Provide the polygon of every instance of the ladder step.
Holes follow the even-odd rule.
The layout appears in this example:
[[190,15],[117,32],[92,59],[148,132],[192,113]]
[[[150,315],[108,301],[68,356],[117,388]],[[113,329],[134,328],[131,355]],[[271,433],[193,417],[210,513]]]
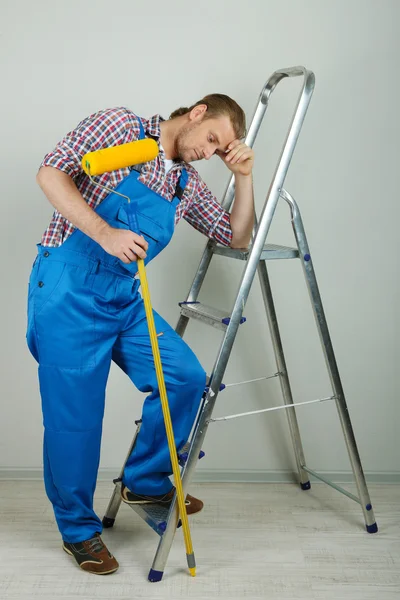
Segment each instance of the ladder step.
[[[285,259],[291,259],[300,257],[297,249],[289,247],[271,244],[266,244],[261,255],[260,260]],[[213,253],[241,260],[247,260],[251,250],[251,246],[245,249],[237,249],[224,246],[218,244],[213,248]]]
[[160,537],[164,534],[167,524],[169,512],[169,508],[167,508],[157,504],[147,504],[141,505],[132,504],[128,506],[130,506]]
[[[153,503],[155,504],[145,504],[141,505],[137,504],[125,504],[133,509],[158,535],[162,536],[165,531],[167,524],[169,513],[169,508]],[[118,497],[121,493],[121,481],[118,477],[114,482],[117,489]]]
[[[224,311],[202,304],[199,302],[180,302],[179,305],[181,308],[181,314],[189,318],[193,318],[219,329],[225,331],[230,321],[230,316],[229,311]],[[246,317],[242,317],[240,322],[241,324],[246,321]]]
[[[166,530],[170,509],[161,505],[155,504],[142,504],[144,505],[131,504],[130,507],[155,531],[158,535],[162,536]],[[183,467],[187,461],[190,445],[188,441],[178,453],[178,462]],[[200,459],[205,456],[205,452],[201,450],[198,458]],[[181,520],[178,521],[177,527],[181,527]],[[120,489],[120,482],[119,484],[118,483]]]

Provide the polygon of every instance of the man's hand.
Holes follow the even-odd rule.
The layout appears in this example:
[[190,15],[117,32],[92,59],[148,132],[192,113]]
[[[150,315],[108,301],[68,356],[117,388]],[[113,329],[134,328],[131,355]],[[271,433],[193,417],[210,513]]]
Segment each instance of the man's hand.
[[220,151],[216,152],[230,170],[230,171],[236,175],[240,175],[247,176],[251,174],[254,162],[254,152],[250,147],[238,140],[235,140],[229,144],[228,151],[224,153]]
[[104,250],[111,255],[117,257],[123,262],[127,264],[137,261],[137,257],[144,259],[147,257],[146,252],[148,248],[148,244],[144,237],[129,230],[107,227],[100,237],[97,241]]

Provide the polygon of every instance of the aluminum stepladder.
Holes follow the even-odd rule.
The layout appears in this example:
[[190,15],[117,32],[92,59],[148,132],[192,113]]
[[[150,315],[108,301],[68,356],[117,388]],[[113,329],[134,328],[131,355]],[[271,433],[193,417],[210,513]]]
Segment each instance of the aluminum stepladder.
[[[253,145],[268,105],[269,98],[280,81],[287,77],[303,77],[303,84],[288,132],[259,221],[255,229],[251,245],[248,249],[233,249],[208,241],[186,301],[180,303],[181,313],[176,329],[177,333],[183,336],[190,317],[224,331],[222,342],[204,394],[190,440],[185,447],[178,452],[184,492],[186,493],[199,458],[203,456],[201,448],[210,422],[241,416],[237,415],[215,419],[211,418],[219,391],[225,387],[222,381],[239,326],[244,321],[243,312],[256,272],[258,273],[278,370],[275,375],[280,381],[284,404],[279,407],[269,408],[244,414],[262,413],[279,408],[286,409],[294,449],[300,484],[303,490],[310,489],[309,475],[314,476],[361,505],[368,533],[374,533],[378,531],[351,423],[309,250],[300,212],[294,199],[283,187],[284,182],[314,88],[315,78],[313,73],[301,66],[275,71],[263,88],[245,141],[249,146]],[[294,404],[266,265],[266,260],[295,258],[301,261],[334,395],[327,398]],[[358,492],[358,497],[310,469],[306,464],[294,406],[329,400],[335,401]],[[245,261],[245,266],[232,310],[226,312],[204,305],[197,301],[201,287],[214,253]],[[175,497],[169,510],[155,505],[131,506],[152,528],[161,537],[148,578],[152,582],[161,580],[179,521]],[[290,207],[292,224],[297,248],[289,248],[265,243],[279,198],[285,200]],[[120,490],[123,467],[119,478],[114,480],[115,487],[103,521],[104,527],[112,527],[121,502]],[[234,176],[232,176],[227,187],[222,204],[226,210],[230,209],[234,196]],[[135,444],[141,421],[136,421],[137,429],[128,453],[128,458]]]

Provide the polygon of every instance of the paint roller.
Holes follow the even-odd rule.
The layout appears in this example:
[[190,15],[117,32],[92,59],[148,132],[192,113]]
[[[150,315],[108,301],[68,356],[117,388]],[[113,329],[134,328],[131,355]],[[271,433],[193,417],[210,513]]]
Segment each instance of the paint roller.
[[93,176],[143,163],[151,161],[156,158],[159,152],[158,144],[154,139],[146,138],[146,139],[134,141],[116,146],[110,147],[87,153],[83,157],[81,163],[83,169],[89,176]]
[[[161,361],[146,273],[143,259],[138,258],[137,262],[150,337],[156,372],[170,455],[176,490],[178,506],[182,523],[189,571],[193,577],[196,573],[196,566],[186,508],[175,443],[173,430]],[[135,210],[130,198],[99,184],[91,177],[153,160],[159,154],[159,149],[155,140],[147,138],[142,140],[127,143],[87,153],[82,158],[82,168],[94,183],[112,193],[116,193],[126,198],[131,205],[128,214],[130,230],[139,233]]]

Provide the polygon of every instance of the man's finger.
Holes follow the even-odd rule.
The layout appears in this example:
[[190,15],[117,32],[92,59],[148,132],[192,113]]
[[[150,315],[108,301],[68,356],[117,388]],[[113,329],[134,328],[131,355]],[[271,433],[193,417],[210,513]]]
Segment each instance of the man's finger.
[[121,261],[126,264],[130,264],[132,262],[125,253],[122,253],[122,256],[120,258]]
[[128,248],[124,250],[124,255],[125,255],[129,262],[133,262],[137,260],[136,254],[135,254],[131,248]]
[[140,246],[136,244],[134,247],[130,249],[132,252],[140,258],[145,259],[147,255],[143,248]]
[[229,157],[228,162],[235,163],[237,162],[238,158],[244,154],[244,153],[248,153],[250,149],[246,146],[241,146],[240,148],[236,149],[235,150]]
[[250,149],[246,149],[242,152],[237,154],[238,155],[234,158],[236,159],[232,161],[233,163],[242,162],[245,160],[251,159],[253,158],[253,154],[251,150]]
[[237,146],[229,152],[226,159],[228,162],[232,162],[233,159],[238,153],[243,151],[244,150],[251,150],[248,146],[244,144],[239,144],[241,145]]
[[227,152],[228,152],[242,143],[240,140],[236,139],[228,145],[226,153]]
[[148,243],[143,236],[140,235],[133,232],[132,239],[132,244],[135,244],[141,247],[145,250],[149,249],[148,248]]
[[140,236],[140,244],[144,249],[146,252],[148,248],[148,243],[144,237],[142,236]]

